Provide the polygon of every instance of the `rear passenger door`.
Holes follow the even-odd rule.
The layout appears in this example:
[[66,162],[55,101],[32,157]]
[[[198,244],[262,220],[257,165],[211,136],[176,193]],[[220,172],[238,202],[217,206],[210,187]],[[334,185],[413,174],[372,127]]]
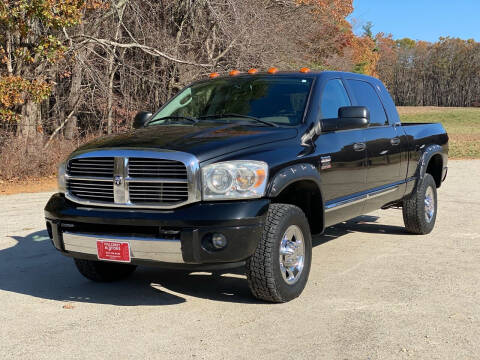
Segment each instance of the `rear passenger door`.
[[370,114],[370,122],[369,127],[363,130],[365,135],[367,156],[367,183],[370,194],[369,200],[365,210],[377,209],[397,197],[398,183],[404,180],[405,174],[401,172],[402,153],[403,145],[395,127],[389,123],[384,107],[373,84],[366,81],[355,79],[348,79],[347,83],[350,90],[353,94],[355,105],[368,107]]

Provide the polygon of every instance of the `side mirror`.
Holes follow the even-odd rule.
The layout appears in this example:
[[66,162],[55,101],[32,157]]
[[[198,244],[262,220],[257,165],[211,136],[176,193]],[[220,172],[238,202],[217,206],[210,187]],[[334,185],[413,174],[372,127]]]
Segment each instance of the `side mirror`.
[[368,108],[361,106],[350,106],[348,107],[343,107],[339,108],[338,113],[338,118],[329,119],[325,119],[321,120],[322,132],[327,132],[341,130],[358,129],[367,127],[370,121],[370,114]]
[[134,129],[138,129],[144,127],[145,123],[151,118],[152,114],[151,112],[143,111],[138,113],[137,113],[134,119],[133,126]]

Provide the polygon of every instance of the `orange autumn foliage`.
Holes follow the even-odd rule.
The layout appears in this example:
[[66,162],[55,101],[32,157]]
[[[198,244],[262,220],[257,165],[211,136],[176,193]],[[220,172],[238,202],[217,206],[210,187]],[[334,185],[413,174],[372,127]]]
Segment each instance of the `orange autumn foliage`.
[[309,41],[312,43],[321,43],[322,47],[313,48],[317,51],[318,61],[323,62],[324,67],[336,69],[335,65],[324,61],[330,56],[350,57],[351,69],[340,69],[343,70],[349,70],[375,76],[377,71],[375,71],[379,57],[374,39],[367,36],[357,36],[353,33],[352,26],[346,19],[353,12],[353,0],[296,0],[296,5],[307,5],[312,7],[312,12],[318,20],[321,25],[318,29],[316,34],[311,34]]
[[374,40],[367,36],[360,37],[354,37],[352,43],[353,54],[352,59],[355,65],[353,71],[373,76],[377,76],[376,71],[377,65],[379,58],[379,54],[376,48],[376,44]]
[[353,5],[352,0],[296,0],[297,5],[309,5],[313,7],[314,14],[318,15],[322,21],[327,22],[341,26],[344,26],[348,24],[346,17],[352,13],[353,9]]

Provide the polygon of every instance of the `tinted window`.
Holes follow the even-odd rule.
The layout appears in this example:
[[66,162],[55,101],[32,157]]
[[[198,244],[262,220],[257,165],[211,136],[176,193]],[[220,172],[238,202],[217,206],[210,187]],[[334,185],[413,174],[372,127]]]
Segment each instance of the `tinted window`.
[[[160,112],[155,115],[154,120],[169,116],[186,116],[195,118],[201,121],[221,121],[226,122],[236,120],[232,116],[224,118],[213,117],[224,114],[237,114],[254,117],[282,125],[298,125],[302,120],[313,80],[309,78],[293,77],[251,76],[245,77],[239,77],[219,78],[196,83],[184,90],[168,103]],[[161,124],[162,120],[151,122],[152,126]]]
[[364,106],[368,108],[370,112],[370,125],[376,126],[383,125],[387,124],[387,118],[384,109],[376,92],[372,85],[367,82],[363,81],[355,80],[348,80],[348,83],[351,87],[354,93],[358,106]]
[[351,105],[348,95],[344,87],[342,82],[338,78],[333,80],[329,80],[326,85],[321,96],[321,113],[323,119],[334,118],[338,118],[338,111],[340,107],[349,106]]

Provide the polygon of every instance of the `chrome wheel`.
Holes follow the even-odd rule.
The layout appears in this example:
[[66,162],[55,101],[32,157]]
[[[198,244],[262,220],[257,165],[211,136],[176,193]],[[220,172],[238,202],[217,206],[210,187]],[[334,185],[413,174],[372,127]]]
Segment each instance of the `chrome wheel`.
[[432,220],[434,216],[435,212],[435,202],[434,193],[433,189],[429,186],[426,190],[424,202],[425,210],[425,219],[429,224]]
[[291,225],[286,230],[281,240],[279,254],[280,268],[283,278],[287,284],[291,285],[297,282],[299,279],[304,267],[305,257],[305,249],[303,233],[297,225]]

